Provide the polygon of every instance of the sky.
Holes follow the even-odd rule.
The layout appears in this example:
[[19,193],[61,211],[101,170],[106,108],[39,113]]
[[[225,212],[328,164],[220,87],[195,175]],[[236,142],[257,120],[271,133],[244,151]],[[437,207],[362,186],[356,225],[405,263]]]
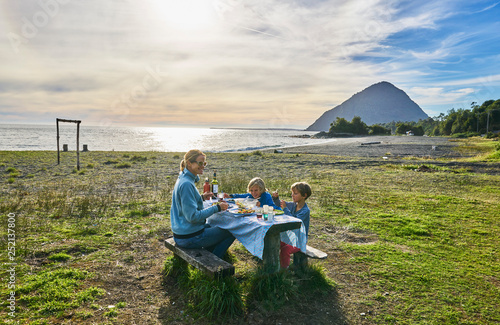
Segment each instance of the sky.
[[58,118],[83,120],[81,125],[114,126],[191,127],[251,127],[306,128],[325,112],[376,82],[387,81],[404,91],[431,117],[456,109],[470,109],[472,101],[481,104],[487,100],[500,98],[500,1],[424,0],[415,1],[379,0],[257,0],[253,1],[221,0],[0,0],[0,123],[52,124]]

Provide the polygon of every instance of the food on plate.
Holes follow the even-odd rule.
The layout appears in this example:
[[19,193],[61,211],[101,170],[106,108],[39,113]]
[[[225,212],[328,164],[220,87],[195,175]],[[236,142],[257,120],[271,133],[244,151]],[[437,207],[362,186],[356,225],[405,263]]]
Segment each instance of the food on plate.
[[229,212],[231,212],[237,214],[251,214],[255,212],[255,210],[246,208],[237,208],[239,209],[234,209]]
[[239,211],[237,212],[243,214],[250,213],[254,213],[255,211],[255,210],[247,208],[240,208],[236,211]]

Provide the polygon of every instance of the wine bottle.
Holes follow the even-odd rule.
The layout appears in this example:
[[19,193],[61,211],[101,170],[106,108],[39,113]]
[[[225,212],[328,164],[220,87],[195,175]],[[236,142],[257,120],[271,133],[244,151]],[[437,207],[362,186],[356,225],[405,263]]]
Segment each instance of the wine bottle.
[[212,192],[215,198],[217,198],[218,192],[218,188],[219,184],[216,177],[216,171],[214,171],[213,178],[211,183],[212,187]]

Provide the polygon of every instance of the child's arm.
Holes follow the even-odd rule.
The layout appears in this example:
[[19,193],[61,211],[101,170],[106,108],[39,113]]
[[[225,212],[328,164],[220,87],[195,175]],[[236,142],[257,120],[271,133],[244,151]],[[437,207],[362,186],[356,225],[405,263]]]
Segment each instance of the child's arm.
[[275,191],[272,193],[272,197],[274,204],[274,205],[279,207],[280,206],[280,202],[279,195],[277,191]]
[[289,215],[294,216],[294,213],[291,211],[293,208],[294,203],[292,202],[287,202],[283,200],[281,200],[281,206],[285,214]]
[[290,204],[283,200],[281,200],[280,203],[281,207],[285,214],[289,215],[293,215],[288,205]]
[[260,206],[263,207],[264,205],[268,205],[274,207],[274,209],[281,210],[281,207],[275,204],[271,195],[269,192],[264,192],[261,196],[260,200],[259,200],[261,204]]

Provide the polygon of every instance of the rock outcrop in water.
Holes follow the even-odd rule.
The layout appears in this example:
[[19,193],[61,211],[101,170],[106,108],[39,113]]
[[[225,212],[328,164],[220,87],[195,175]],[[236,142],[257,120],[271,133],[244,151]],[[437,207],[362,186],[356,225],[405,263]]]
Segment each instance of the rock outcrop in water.
[[415,121],[428,118],[428,115],[402,90],[387,82],[384,81],[373,85],[356,94],[341,104],[327,111],[311,125],[305,130],[310,131],[328,131],[331,123],[335,121],[337,117],[344,118],[350,122],[354,116],[359,116],[368,125],[380,123],[386,123],[394,121]]

